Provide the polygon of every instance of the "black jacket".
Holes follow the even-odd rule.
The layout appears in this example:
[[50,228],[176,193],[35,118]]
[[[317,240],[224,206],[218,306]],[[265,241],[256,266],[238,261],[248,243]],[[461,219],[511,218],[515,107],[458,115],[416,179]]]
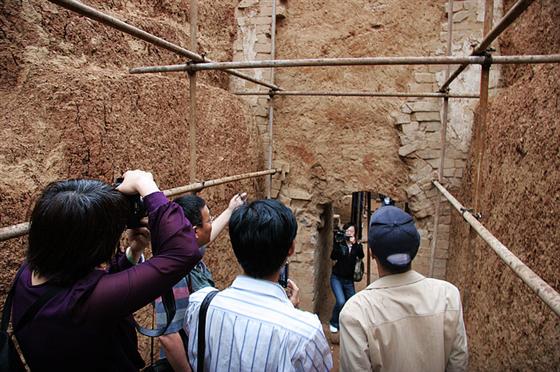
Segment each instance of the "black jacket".
[[356,256],[363,260],[364,256],[363,248],[361,243],[357,243],[353,244],[349,255],[348,251],[348,247],[346,243],[347,242],[337,243],[336,240],[333,244],[333,249],[330,258],[337,261],[333,267],[332,273],[341,278],[346,279],[353,279],[354,270],[356,261]]

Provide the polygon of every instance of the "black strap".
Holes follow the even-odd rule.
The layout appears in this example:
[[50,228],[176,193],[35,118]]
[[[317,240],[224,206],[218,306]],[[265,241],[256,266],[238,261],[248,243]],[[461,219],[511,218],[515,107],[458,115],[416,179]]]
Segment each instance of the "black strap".
[[207,294],[202,303],[199,311],[198,334],[197,364],[197,372],[204,372],[205,344],[205,334],[206,316],[209,305],[212,300],[219,292],[218,290],[211,292]]
[[174,296],[172,288],[163,293],[161,297],[163,306],[166,314],[166,325],[161,328],[151,329],[143,327],[136,323],[136,327],[139,332],[144,335],[150,337],[158,337],[164,334],[170,325],[176,313],[176,305]]
[[27,310],[17,323],[18,324],[13,324],[14,333],[22,329],[27,323],[33,319],[41,308],[51,299],[58,293],[64,289],[60,287],[50,286],[44,294],[35,301]]

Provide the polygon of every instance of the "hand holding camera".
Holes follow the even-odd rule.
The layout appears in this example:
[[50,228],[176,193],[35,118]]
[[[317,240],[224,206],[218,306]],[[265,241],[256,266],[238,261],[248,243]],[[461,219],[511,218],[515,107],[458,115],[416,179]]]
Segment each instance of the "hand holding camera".
[[286,292],[289,299],[296,308],[298,308],[300,303],[299,290],[299,289],[293,280],[289,279],[288,278],[287,283]]
[[142,225],[141,221],[147,214],[147,212],[142,201],[142,197],[150,194],[159,190],[159,189],[155,182],[151,173],[139,170],[125,172],[123,177],[118,178],[115,182],[115,188],[119,191],[126,195],[129,203],[129,216],[127,220],[127,228],[132,229],[148,225],[147,222]]
[[[159,190],[159,189],[155,182],[151,173],[140,170],[134,170],[125,172],[122,178],[117,179],[118,186],[115,188],[119,191],[125,194],[130,195],[138,194],[143,197]],[[119,179],[121,182],[119,183]]]

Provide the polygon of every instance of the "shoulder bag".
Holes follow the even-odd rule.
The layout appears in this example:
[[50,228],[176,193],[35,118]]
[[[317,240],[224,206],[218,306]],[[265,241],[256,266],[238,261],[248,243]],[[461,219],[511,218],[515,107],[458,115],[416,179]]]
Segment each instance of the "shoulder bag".
[[353,278],[354,282],[358,282],[362,280],[364,273],[364,265],[363,260],[358,257],[356,257],[356,262],[355,262]]

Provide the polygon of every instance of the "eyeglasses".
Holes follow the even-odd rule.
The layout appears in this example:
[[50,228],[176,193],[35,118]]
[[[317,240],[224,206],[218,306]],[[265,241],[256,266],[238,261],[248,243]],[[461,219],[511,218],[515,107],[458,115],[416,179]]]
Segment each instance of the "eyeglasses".
[[208,221],[203,222],[203,224],[206,223],[212,224],[214,220],[214,216],[210,216]]

